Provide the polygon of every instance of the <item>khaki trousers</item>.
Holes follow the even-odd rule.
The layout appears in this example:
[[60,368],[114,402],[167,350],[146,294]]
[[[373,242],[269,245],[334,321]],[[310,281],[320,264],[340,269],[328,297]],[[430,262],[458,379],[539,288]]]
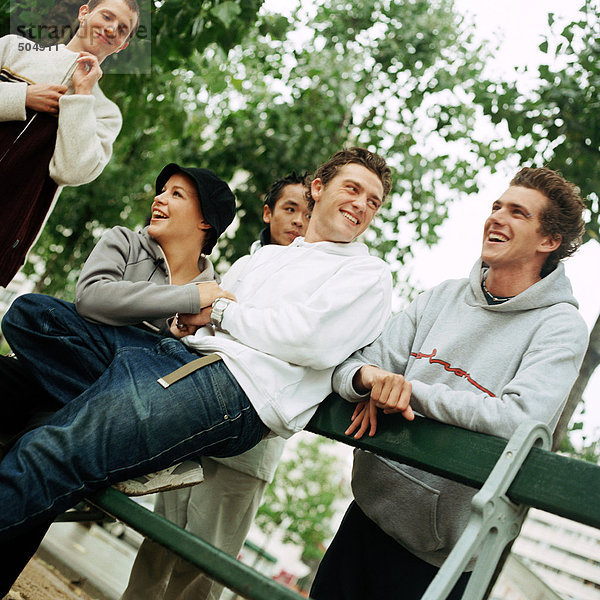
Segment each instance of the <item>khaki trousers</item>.
[[[158,494],[155,511],[185,529],[233,556],[237,556],[246,537],[262,499],[267,482],[232,469],[203,456],[202,461],[205,481],[195,486]],[[128,586],[120,600],[218,600],[223,590],[223,586],[207,577],[200,570],[156,543],[146,539],[140,547],[133,567]]]

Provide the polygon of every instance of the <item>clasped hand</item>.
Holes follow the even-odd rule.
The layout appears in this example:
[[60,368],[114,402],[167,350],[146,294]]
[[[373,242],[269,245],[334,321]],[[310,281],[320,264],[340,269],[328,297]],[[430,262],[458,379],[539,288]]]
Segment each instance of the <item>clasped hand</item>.
[[370,391],[369,400],[358,403],[351,418],[351,424],[345,432],[346,436],[354,434],[354,439],[360,439],[367,430],[370,437],[375,434],[377,425],[377,412],[380,408],[384,414],[402,413],[405,419],[410,421],[414,419],[414,413],[410,405],[412,390],[412,384],[401,375],[389,372],[372,365],[364,365],[354,376],[353,385],[358,392],[363,393]]
[[[44,83],[42,84],[32,84],[27,86],[25,103],[27,108],[40,112],[44,112],[56,115],[59,109],[59,100],[68,90],[67,86],[63,85],[51,84]],[[75,94],[87,95],[91,94],[92,88],[102,75],[102,71],[97,57],[89,52],[82,51],[76,60],[77,66],[72,76],[73,90]]]
[[52,114],[58,114],[59,102],[60,97],[66,93],[67,87],[62,85],[48,84],[32,84],[27,86],[26,93],[26,107],[38,112],[46,112]]
[[210,320],[212,305],[215,300],[220,297],[228,298],[233,301],[237,301],[235,295],[221,288],[215,281],[210,282],[197,283],[201,309],[199,313],[178,313],[173,320],[170,326],[171,333],[176,337],[180,338],[189,335],[193,335],[199,328],[208,324]]

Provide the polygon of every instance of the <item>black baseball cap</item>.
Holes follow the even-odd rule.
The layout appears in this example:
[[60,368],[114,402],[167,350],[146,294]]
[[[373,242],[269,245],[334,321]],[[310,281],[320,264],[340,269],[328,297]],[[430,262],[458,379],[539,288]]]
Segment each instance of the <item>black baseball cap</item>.
[[[170,163],[162,169],[156,180],[156,195],[160,194],[164,185],[172,175],[181,172],[189,176],[195,183],[202,213],[205,220],[209,223],[216,233],[215,243],[219,237],[232,222],[236,211],[235,197],[227,183],[219,178],[213,171],[204,168],[182,167],[175,163]],[[215,244],[213,246],[204,248],[204,254],[210,254]]]

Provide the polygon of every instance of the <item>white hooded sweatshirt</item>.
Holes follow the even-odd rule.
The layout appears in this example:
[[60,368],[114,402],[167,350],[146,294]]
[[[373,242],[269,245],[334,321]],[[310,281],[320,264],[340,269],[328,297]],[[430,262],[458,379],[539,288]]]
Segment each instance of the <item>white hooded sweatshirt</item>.
[[378,336],[390,314],[392,281],[388,266],[381,260],[370,255],[363,243],[306,242],[298,237],[290,246],[268,245],[236,262],[223,278],[222,287],[236,295],[237,301],[226,308],[222,321],[223,331],[216,331],[212,336],[206,327],[183,339],[188,346],[203,354],[215,352],[219,354],[248,397],[262,420],[273,432],[285,438],[304,428],[320,403],[331,391],[331,376],[334,368],[356,350],[370,343]]

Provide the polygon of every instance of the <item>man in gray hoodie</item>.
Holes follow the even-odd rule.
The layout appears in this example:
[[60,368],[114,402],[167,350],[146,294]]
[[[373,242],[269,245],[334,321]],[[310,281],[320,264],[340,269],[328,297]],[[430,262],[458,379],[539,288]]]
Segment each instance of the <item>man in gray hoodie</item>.
[[[583,230],[583,203],[576,188],[550,169],[523,168],[512,180],[507,191],[494,204],[484,227],[482,253],[467,279],[447,281],[420,295],[404,312],[393,316],[378,339],[340,364],[333,376],[333,389],[348,401],[359,402],[347,433],[375,435],[378,411],[389,413],[401,412],[408,421],[414,419],[414,413],[472,430],[508,438],[524,419],[534,419],[555,428],[587,347],[588,333],[561,262],[578,248]],[[475,489],[357,449],[354,460],[352,487],[355,498],[322,562],[311,592],[311,599],[380,599],[399,595],[406,600],[420,598],[466,526]],[[460,598],[468,580],[468,573],[463,573],[450,598]]]

